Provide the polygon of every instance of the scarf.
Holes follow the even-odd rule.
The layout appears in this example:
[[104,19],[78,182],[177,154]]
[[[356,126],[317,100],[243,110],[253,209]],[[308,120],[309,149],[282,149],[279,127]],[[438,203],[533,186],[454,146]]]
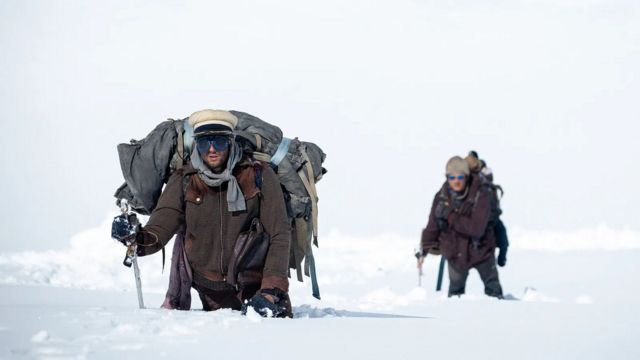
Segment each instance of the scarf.
[[194,168],[198,170],[198,175],[208,186],[215,187],[221,186],[223,183],[228,182],[227,195],[228,210],[231,212],[246,210],[246,205],[245,198],[240,188],[236,178],[233,176],[232,171],[236,165],[241,160],[242,152],[240,145],[234,141],[231,143],[227,165],[224,171],[219,174],[212,172],[204,163],[196,146],[194,146],[191,156],[191,163]]

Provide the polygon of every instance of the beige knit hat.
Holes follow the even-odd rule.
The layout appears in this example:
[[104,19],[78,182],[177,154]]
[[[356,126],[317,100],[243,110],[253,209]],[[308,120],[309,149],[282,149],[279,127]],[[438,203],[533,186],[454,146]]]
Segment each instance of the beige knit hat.
[[230,132],[235,128],[238,122],[238,118],[228,111],[222,110],[216,110],[207,109],[195,112],[189,117],[189,124],[194,128],[194,135],[200,135],[208,133],[225,132]]
[[446,175],[450,175],[463,174],[467,176],[470,174],[469,165],[464,159],[459,156],[454,156],[447,161],[446,168]]

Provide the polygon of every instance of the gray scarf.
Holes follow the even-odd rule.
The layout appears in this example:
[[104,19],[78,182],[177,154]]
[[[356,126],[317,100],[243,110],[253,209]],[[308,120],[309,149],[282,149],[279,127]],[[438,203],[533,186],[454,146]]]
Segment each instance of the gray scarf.
[[231,212],[246,210],[246,205],[245,198],[240,188],[236,178],[233,176],[232,171],[237,163],[241,160],[242,152],[240,145],[234,141],[231,145],[226,168],[222,173],[218,174],[211,171],[204,163],[195,145],[191,155],[191,163],[194,168],[198,170],[198,174],[203,181],[209,186],[214,187],[221,186],[224,182],[228,182],[227,195],[228,210]]

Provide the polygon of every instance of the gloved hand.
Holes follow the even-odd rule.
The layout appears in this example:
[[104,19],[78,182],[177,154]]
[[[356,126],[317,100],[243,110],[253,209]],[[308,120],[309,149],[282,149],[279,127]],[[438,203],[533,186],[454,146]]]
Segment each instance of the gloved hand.
[[287,306],[288,299],[288,295],[284,292],[278,289],[263,289],[243,304],[241,311],[244,316],[250,307],[263,317],[285,318],[291,316],[290,311],[290,307]]
[[115,217],[112,223],[112,238],[119,241],[124,245],[127,246],[134,242],[136,235],[141,227],[136,215],[134,214],[122,214]]
[[497,262],[497,263],[500,267],[504,267],[506,264],[506,251],[500,250],[498,255]]
[[439,201],[436,207],[435,212],[435,216],[438,227],[440,231],[444,231],[448,228],[449,222],[448,224],[448,219],[450,215],[454,210],[452,206],[445,205],[445,202]]
[[440,218],[436,218],[437,225],[439,230],[442,231],[446,231],[448,227],[448,220],[446,219]]

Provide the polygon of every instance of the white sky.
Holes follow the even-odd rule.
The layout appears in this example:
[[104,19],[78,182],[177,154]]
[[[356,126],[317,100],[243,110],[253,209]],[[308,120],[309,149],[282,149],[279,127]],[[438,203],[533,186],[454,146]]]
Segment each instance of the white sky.
[[433,196],[441,184],[447,158],[475,148],[489,163],[506,192],[503,204],[507,225],[536,229],[577,229],[605,223],[618,228],[640,229],[637,207],[640,203],[637,137],[640,127],[640,4],[636,1],[320,1],[194,1],[29,1],[5,0],[0,3],[0,86],[2,179],[0,185],[2,229],[1,250],[61,248],[73,233],[98,225],[114,207],[113,193],[122,182],[115,145],[144,135],[166,117],[184,117],[205,107],[246,111],[280,126],[288,136],[318,143],[327,154],[328,174],[319,185],[321,234],[335,228],[350,234],[363,235],[390,232],[419,237]]

